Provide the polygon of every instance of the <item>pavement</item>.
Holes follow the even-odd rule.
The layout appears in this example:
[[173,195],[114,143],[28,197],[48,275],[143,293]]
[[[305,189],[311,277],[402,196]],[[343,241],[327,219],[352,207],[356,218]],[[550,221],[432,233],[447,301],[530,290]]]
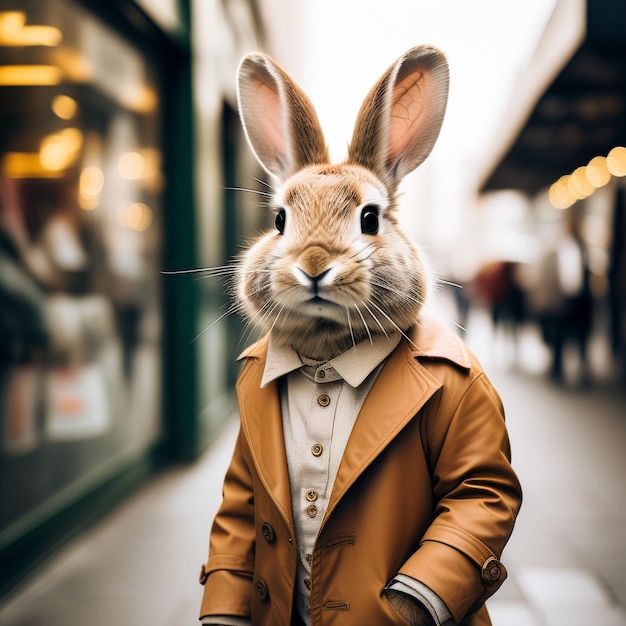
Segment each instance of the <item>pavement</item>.
[[[596,372],[593,384],[577,385],[575,357],[569,358],[568,382],[556,383],[545,375],[548,356],[532,328],[524,332],[514,351],[511,340],[493,333],[484,315],[470,319],[467,343],[477,354],[504,399],[513,451],[513,462],[524,487],[525,498],[515,531],[502,557],[510,576],[488,605],[494,626],[626,626],[626,509],[624,483],[626,471],[626,393],[611,371],[606,346],[597,341],[590,358]],[[190,626],[196,623],[201,594],[197,578],[207,550],[210,524],[220,500],[222,479],[230,457],[238,425],[233,415],[202,459],[190,466],[166,468],[88,530],[65,546],[0,603],[0,623],[4,626],[137,626]]]

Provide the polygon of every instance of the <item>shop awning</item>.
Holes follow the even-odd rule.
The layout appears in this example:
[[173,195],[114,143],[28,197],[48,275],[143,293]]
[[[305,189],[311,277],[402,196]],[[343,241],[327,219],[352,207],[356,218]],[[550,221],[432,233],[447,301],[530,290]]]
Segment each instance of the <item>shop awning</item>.
[[626,145],[626,2],[611,0],[559,0],[524,77],[517,86],[489,160],[486,164],[479,185],[479,192],[516,188],[532,195],[549,186],[560,177],[589,162],[596,155],[605,155],[616,145]]

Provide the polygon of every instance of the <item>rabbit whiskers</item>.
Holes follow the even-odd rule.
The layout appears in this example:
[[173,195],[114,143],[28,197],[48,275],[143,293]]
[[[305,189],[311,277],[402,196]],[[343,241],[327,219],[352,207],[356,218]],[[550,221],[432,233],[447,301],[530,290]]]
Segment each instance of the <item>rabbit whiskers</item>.
[[[360,307],[364,309],[385,336],[390,334],[381,321],[383,317],[392,328],[409,341],[409,337],[384,309],[384,303],[378,304],[372,300],[368,302],[362,300],[348,305],[344,305],[350,338],[353,346],[365,337],[356,336],[351,313],[351,308],[355,311],[370,342],[373,343],[373,332]],[[268,299],[256,312],[252,317],[246,317],[245,332],[242,336],[242,342],[248,341],[257,324],[264,326],[270,325],[270,332],[277,326],[281,317],[284,313],[286,305]],[[173,271],[163,271],[162,275],[177,275],[202,274],[201,279],[213,278],[234,277],[243,273],[270,273],[270,270],[255,269],[244,271],[239,263],[209,268],[196,268]],[[403,298],[408,307],[425,306],[465,332],[462,326],[447,316],[431,300],[424,300],[410,294],[403,294]],[[243,314],[245,310],[245,302],[230,303],[223,313],[195,336],[190,343],[199,339],[215,325],[232,314]],[[372,241],[350,257],[352,259],[368,251],[367,255],[358,260],[363,261],[376,251],[377,247]],[[397,291],[393,286],[382,280],[373,280],[370,284],[398,295]],[[460,285],[436,278],[436,284],[462,288]],[[252,293],[258,293],[263,287],[259,287]]]

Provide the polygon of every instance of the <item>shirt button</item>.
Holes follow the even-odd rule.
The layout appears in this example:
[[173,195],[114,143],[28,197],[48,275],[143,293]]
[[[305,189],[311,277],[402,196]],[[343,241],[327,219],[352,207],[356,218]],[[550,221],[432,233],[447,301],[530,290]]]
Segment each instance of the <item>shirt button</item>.
[[318,373],[318,377],[322,379],[326,378],[325,377],[325,371],[323,370],[319,370]]
[[304,579],[304,584],[308,591],[309,589],[310,591],[311,583],[311,582],[309,578]]
[[323,447],[321,444],[317,443],[312,446],[311,451],[314,456],[317,457],[321,456],[321,455],[323,451]]
[[305,556],[305,559],[308,564],[311,564],[312,560],[312,555],[309,553],[308,552]]
[[309,502],[313,502],[318,499],[318,494],[316,490],[312,489],[306,492],[306,498]]
[[306,510],[307,511],[307,515],[311,518],[315,518],[317,514],[317,507],[314,505],[309,505]]
[[330,397],[326,394],[321,394],[318,398],[318,404],[322,407],[327,407],[330,403]]

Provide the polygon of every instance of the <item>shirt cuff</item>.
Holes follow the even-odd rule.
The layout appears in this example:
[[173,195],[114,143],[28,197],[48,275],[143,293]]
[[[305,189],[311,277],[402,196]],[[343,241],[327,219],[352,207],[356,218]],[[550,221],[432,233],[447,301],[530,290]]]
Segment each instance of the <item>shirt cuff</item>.
[[201,624],[206,625],[235,626],[251,626],[252,624],[251,620],[247,618],[227,615],[221,616],[207,616],[201,619]]
[[389,584],[387,588],[402,592],[411,596],[420,602],[430,613],[437,626],[455,626],[456,624],[451,613],[441,598],[427,586],[419,581],[403,574],[398,574]]

